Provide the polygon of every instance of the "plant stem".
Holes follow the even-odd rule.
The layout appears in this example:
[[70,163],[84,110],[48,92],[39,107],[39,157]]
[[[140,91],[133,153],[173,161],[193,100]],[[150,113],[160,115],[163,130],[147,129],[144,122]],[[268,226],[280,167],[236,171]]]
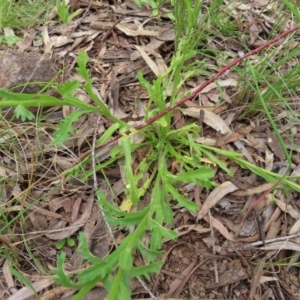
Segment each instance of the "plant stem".
[[115,300],[118,292],[119,292],[119,289],[121,281],[123,276],[124,271],[121,267],[120,269],[119,267],[117,275],[114,281],[113,285],[109,294],[107,297],[107,300]]
[[[243,56],[237,58],[223,68],[208,80],[200,86],[192,93],[184,98],[183,98],[174,104],[169,106],[154,117],[150,118],[147,122],[134,127],[135,130],[140,130],[150,125],[160,118],[162,117],[175,108],[179,107],[187,101],[192,99],[198,95],[202,90],[217,79],[228,70],[239,63],[246,58],[260,52],[289,34],[300,29],[300,25],[288,29],[273,39],[269,41],[257,48],[247,53]],[[125,132],[116,136],[108,141],[102,144],[97,146],[96,149],[102,148],[103,147],[118,140],[124,135],[128,135],[133,131],[130,129]],[[91,149],[86,152],[80,156],[80,161],[87,157],[91,153]]]

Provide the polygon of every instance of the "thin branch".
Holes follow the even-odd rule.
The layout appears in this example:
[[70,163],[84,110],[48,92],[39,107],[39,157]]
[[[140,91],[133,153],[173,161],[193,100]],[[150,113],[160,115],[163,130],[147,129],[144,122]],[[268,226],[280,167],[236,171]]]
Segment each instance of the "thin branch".
[[[175,103],[175,104],[171,105],[155,116],[149,119],[147,122],[134,127],[135,130],[140,130],[152,124],[157,120],[176,108],[179,107],[187,101],[192,99],[198,95],[202,90],[217,79],[228,70],[234,66],[238,64],[243,60],[251,56],[260,52],[264,49],[277,42],[289,34],[300,29],[300,25],[288,29],[273,39],[269,41],[257,48],[247,53],[243,56],[237,58],[223,68],[189,95]],[[122,136],[131,134],[131,130],[130,129],[125,132],[116,136],[108,141],[102,144],[97,146],[96,149],[102,148],[104,146],[119,140]],[[87,157],[91,153],[91,149],[80,156],[80,161]]]

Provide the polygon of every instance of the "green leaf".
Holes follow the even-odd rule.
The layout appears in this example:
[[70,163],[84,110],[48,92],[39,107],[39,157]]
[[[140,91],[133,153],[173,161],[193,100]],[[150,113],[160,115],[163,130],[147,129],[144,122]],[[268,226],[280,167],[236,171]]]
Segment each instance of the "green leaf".
[[150,264],[137,267],[134,267],[130,269],[129,274],[131,277],[135,277],[140,278],[143,276],[144,277],[148,280],[150,280],[149,272],[150,273],[158,273],[164,264],[164,262],[160,261],[158,261]]
[[131,286],[127,284],[125,284],[122,282],[120,282],[120,287],[119,292],[117,296],[117,300],[129,300],[133,299],[131,297],[131,291],[129,287]]
[[78,80],[74,80],[68,83],[67,82],[61,85],[59,84],[56,89],[59,94],[63,96],[68,95],[74,95],[76,91],[79,87],[79,85],[80,85]]
[[31,120],[35,118],[35,115],[28,110],[22,105],[18,105],[15,109],[15,111],[14,112],[17,118],[22,118],[20,119],[24,122],[26,119]]
[[[116,131],[116,130],[120,128],[120,124],[118,123],[116,123],[114,124],[107,129],[105,131],[101,136],[97,142],[97,145],[101,144],[109,140]],[[115,147],[111,150],[113,151],[116,147]]]
[[32,285],[28,279],[21,273],[15,269],[14,269],[12,265],[10,265],[9,268],[10,271],[12,275],[13,275],[17,278],[31,290],[32,290],[36,297],[39,297],[37,293]]
[[92,264],[99,264],[104,263],[104,260],[99,257],[95,256],[91,253],[89,249],[89,245],[87,243],[86,238],[83,232],[79,232],[78,239],[79,245],[78,250],[77,248],[78,253],[82,254],[83,258]]
[[78,120],[80,116],[91,111],[87,110],[80,110],[78,111],[74,111],[63,120],[59,123],[59,128],[54,134],[54,143],[59,146],[60,146],[69,138],[68,134],[71,133],[73,133],[73,129],[72,124],[73,122]]
[[125,270],[127,271],[131,269],[133,265],[133,261],[131,249],[129,248],[127,248],[121,253],[120,258],[120,267]]
[[62,249],[65,244],[66,240],[64,239],[61,240],[57,242],[56,242],[55,246],[57,247],[55,248],[59,250]]
[[133,174],[132,167],[132,146],[130,136],[125,136],[120,139],[122,143],[122,145],[124,153],[125,162],[126,178],[125,177],[127,187],[127,191],[129,191],[130,200],[134,205],[138,203],[138,197],[137,182],[136,178]]
[[159,119],[155,121],[155,122],[163,127],[167,127],[168,125],[168,123],[165,116],[164,116]]
[[68,238],[67,240],[67,244],[69,247],[73,247],[75,244],[75,240],[71,238]]
[[78,57],[77,61],[78,67],[76,69],[85,80],[89,80],[89,72],[86,66],[88,62],[88,56],[86,52],[82,51],[80,51],[78,55]]
[[0,36],[0,43],[5,43],[10,47],[12,47],[16,42],[20,41],[24,40],[23,39],[19,37],[14,35],[9,35],[11,36]]
[[13,93],[6,90],[0,88],[0,97],[2,97],[1,101],[0,102],[0,107],[6,107],[17,106],[20,104],[24,106],[24,107],[35,106],[43,106],[64,105],[63,101],[60,100],[52,96],[46,95],[42,95],[36,94],[34,95],[22,93]]
[[162,233],[159,227],[154,227],[152,230],[152,232],[150,240],[150,249],[156,251],[160,249],[161,249],[162,245],[162,237],[163,239]]
[[140,243],[138,247],[139,250],[144,257],[146,257],[146,258],[148,262],[152,262],[157,259],[157,257],[161,256],[163,255],[163,251],[159,251],[146,248],[140,241]]
[[189,170],[186,172],[178,173],[176,176],[176,180],[182,182],[187,183],[194,182],[198,184],[202,184],[203,182],[208,181],[213,178],[214,174],[214,172],[211,168],[207,168],[203,166],[204,167],[199,167],[195,170]]
[[81,283],[75,283],[70,280],[71,276],[71,275],[66,274],[64,270],[64,266],[66,255],[64,252],[60,254],[57,259],[57,269],[50,271],[55,275],[57,275],[57,277],[52,279],[55,281],[55,282],[65,287],[69,288],[78,289],[84,287],[86,283],[85,282]]
[[166,182],[165,183],[165,187],[167,190],[179,204],[180,205],[184,207],[188,210],[192,212],[197,212],[199,208],[197,204],[191,201],[186,199],[184,196],[179,193],[177,189],[173,187],[170,183]]
[[96,277],[96,278],[92,280],[88,280],[85,284],[80,290],[73,298],[72,296],[72,300],[82,300],[85,295],[92,289],[96,286],[97,283],[101,281],[101,279],[100,279]]

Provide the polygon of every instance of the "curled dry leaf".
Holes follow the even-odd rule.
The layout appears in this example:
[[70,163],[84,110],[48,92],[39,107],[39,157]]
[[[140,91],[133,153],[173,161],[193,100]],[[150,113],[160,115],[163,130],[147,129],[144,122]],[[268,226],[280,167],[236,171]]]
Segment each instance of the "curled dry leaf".
[[[29,287],[25,286],[19,290],[14,294],[10,296],[7,300],[17,300],[24,299],[24,300],[34,295],[34,293]],[[32,286],[36,292],[39,292],[44,289],[53,284],[53,281],[50,279],[42,279],[32,283]]]
[[128,36],[159,36],[160,33],[157,31],[147,30],[143,29],[142,25],[140,24],[136,24],[137,26],[132,25],[128,24],[120,23],[116,25],[116,28],[124,33]]
[[232,236],[224,225],[217,219],[212,216],[209,219],[209,217],[207,214],[202,218],[206,221],[212,225],[212,227],[213,227],[221,233],[226,239],[231,241],[234,242],[239,241]]
[[266,261],[267,257],[262,257],[264,258],[260,259],[258,263],[254,269],[253,274],[253,278],[251,279],[250,290],[248,299],[255,299],[254,296],[254,294],[260,282],[261,276],[263,275],[266,264]]
[[[158,76],[164,74],[167,69],[167,67],[162,58],[158,53],[153,50],[149,49],[146,48],[148,47],[143,47],[135,45],[136,49],[138,50],[145,61],[149,67],[153,72],[156,76]],[[148,54],[148,53],[152,54],[155,58],[156,59],[156,63],[152,60]]]
[[232,195],[237,196],[247,196],[255,194],[259,194],[268,190],[272,188],[274,184],[270,183],[266,183],[257,187],[251,188],[246,189],[248,190],[240,190],[232,193]]
[[203,122],[214,129],[222,134],[227,134],[232,133],[231,129],[228,126],[223,119],[214,113],[206,109],[193,107],[190,107],[183,110],[183,114],[187,115],[196,119],[199,119],[200,111],[200,110],[204,110],[204,117]]
[[203,205],[197,216],[197,220],[201,219],[207,214],[209,209],[216,205],[218,201],[222,199],[227,194],[237,190],[238,188],[237,186],[232,183],[228,181],[223,183],[213,190],[209,196],[208,196]]
[[14,281],[13,277],[9,269],[9,267],[11,263],[9,260],[5,260],[4,264],[2,269],[5,280],[8,288],[10,292],[14,293],[17,292]]
[[221,274],[219,278],[219,282],[213,282],[209,281],[206,283],[206,287],[210,289],[215,288],[226,285],[235,283],[239,281],[247,279],[249,276],[246,270],[236,263],[238,265],[234,266],[230,266],[229,269],[222,274]]
[[287,213],[292,217],[298,221],[299,219],[300,221],[300,214],[292,205],[285,203],[284,198],[283,196],[280,200],[276,201],[276,205],[285,213]]
[[[210,84],[201,91],[200,94],[204,94],[207,93],[213,89],[220,87],[237,86],[237,80],[232,78],[227,78],[229,79],[221,80],[217,80],[214,82]],[[192,92],[198,88],[195,88],[190,91]]]
[[292,241],[286,240],[284,241],[280,241],[268,244],[262,247],[259,248],[262,250],[290,250],[299,252],[300,251],[300,247],[299,243],[297,243]]
[[[202,226],[199,224],[195,224],[191,225],[183,225],[179,227],[174,230],[177,234],[178,238],[180,236],[182,236],[192,231],[195,231],[200,234],[203,234],[211,231],[211,229],[210,228],[206,228]],[[170,240],[169,238],[168,240]]]
[[199,137],[199,136],[195,138],[195,142],[201,144],[209,146],[216,146],[217,144],[217,143],[216,139],[214,139],[203,137]]
[[261,276],[259,283],[261,284],[271,281],[278,281],[278,278],[269,276]]
[[298,234],[296,233],[300,232],[300,220],[297,220],[290,230],[289,233],[289,234],[293,235],[291,234]]
[[[169,291],[168,292],[165,296],[167,298],[172,296],[176,291],[178,289],[181,287],[181,283],[185,280],[177,277],[171,284],[169,287]],[[185,276],[183,277],[189,276],[189,275],[196,264],[195,260],[194,262],[193,260],[190,264],[182,273]]]
[[69,226],[64,228],[60,231],[52,233],[49,233],[45,234],[49,239],[54,240],[61,240],[70,236],[80,229],[87,221],[90,216],[92,208],[94,201],[94,195],[92,194],[88,199],[86,208],[82,215],[72,224]]

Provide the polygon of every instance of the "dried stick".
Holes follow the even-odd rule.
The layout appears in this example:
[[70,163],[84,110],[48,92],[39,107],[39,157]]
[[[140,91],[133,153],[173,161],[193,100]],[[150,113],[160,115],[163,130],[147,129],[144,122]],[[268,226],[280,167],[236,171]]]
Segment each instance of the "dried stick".
[[[300,29],[300,25],[288,29],[273,39],[269,41],[257,48],[247,53],[243,56],[237,58],[230,63],[224,67],[217,73],[204,83],[188,96],[180,100],[174,104],[168,107],[154,117],[150,118],[146,123],[138,125],[133,128],[136,130],[140,130],[152,124],[157,120],[175,108],[179,107],[187,101],[193,99],[198,94],[206,87],[217,79],[228,70],[239,63],[243,60],[250,56],[251,56],[260,52],[264,49],[277,42],[284,37],[291,33]],[[97,146],[96,149],[102,148],[104,146],[119,140],[122,136],[130,134],[132,130],[128,130],[123,133],[118,135],[106,142],[102,144]],[[87,157],[92,152],[89,150],[84,153],[79,157],[80,161]]]

